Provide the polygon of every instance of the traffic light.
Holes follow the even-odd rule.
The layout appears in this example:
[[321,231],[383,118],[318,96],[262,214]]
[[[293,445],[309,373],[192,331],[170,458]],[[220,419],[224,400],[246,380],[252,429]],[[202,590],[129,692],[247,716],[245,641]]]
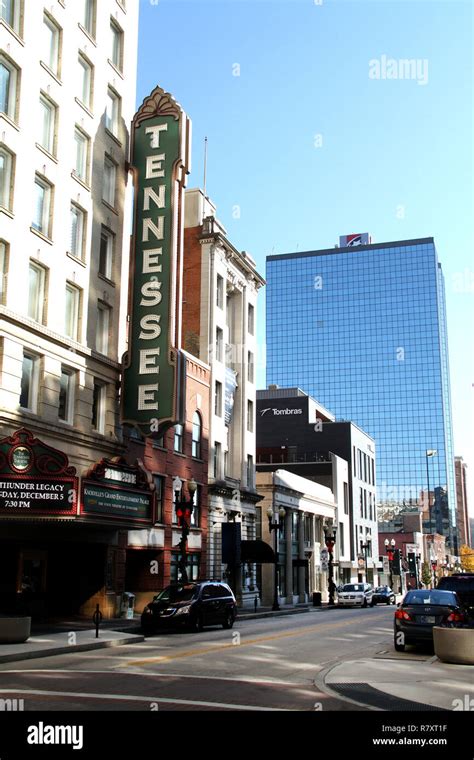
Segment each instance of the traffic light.
[[408,561],[409,571],[412,576],[416,576],[416,557],[414,553],[409,553],[408,556]]
[[398,549],[394,549],[393,555],[392,568],[392,574],[400,576],[401,574],[401,563],[400,550]]
[[183,506],[179,505],[176,510],[177,522],[180,527],[189,526],[192,510],[192,505],[188,506],[189,505]]

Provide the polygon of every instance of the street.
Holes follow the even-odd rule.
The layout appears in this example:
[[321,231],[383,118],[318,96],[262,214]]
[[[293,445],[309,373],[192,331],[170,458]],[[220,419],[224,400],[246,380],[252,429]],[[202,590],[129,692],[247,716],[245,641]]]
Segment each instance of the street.
[[200,633],[166,632],[149,637],[145,642],[121,647],[0,665],[2,699],[24,699],[24,711],[45,710],[134,710],[138,711],[163,710],[242,710],[261,711],[284,710],[313,711],[363,710],[362,706],[338,698],[337,694],[322,689],[319,678],[329,667],[346,659],[378,657],[397,660],[422,661],[430,658],[430,651],[413,651],[406,655],[396,654],[393,649],[393,607],[376,607],[372,609],[338,609],[264,619],[237,621],[233,629],[209,628]]

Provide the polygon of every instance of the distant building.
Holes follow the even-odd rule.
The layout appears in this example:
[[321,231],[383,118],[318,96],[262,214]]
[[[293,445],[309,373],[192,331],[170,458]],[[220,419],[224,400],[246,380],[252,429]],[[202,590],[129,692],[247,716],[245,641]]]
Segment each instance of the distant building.
[[[428,238],[371,244],[369,235],[345,236],[342,247],[267,256],[267,382],[285,387],[299,384],[335,414],[337,419],[350,419],[377,442],[377,484],[378,504],[382,509],[398,507],[417,501],[421,490],[429,488],[441,502],[433,507],[439,518],[438,529],[445,535],[454,554],[457,548],[456,506],[447,331],[444,280],[433,237]],[[437,452],[427,462],[427,451]]]
[[456,492],[457,502],[457,520],[459,539],[459,546],[465,545],[470,546],[472,538],[468,507],[467,492],[467,466],[462,457],[455,457]]
[[375,441],[352,422],[335,422],[332,414],[314,399],[299,388],[271,388],[257,391],[257,469],[261,471],[279,467],[328,486],[336,493],[339,466],[336,459],[345,462],[347,469],[347,480],[336,496],[338,505],[338,529],[340,522],[344,529],[338,540],[338,549],[343,555],[340,566],[340,582],[361,581],[366,577],[370,582],[375,579],[378,556],[375,468]]
[[[274,514],[280,510],[284,510],[284,516],[280,519],[281,527],[278,531],[278,596],[281,603],[290,605],[310,601],[312,592],[321,592],[323,601],[327,601],[328,587],[327,571],[321,571],[321,549],[325,547],[324,534],[324,525],[335,524],[337,517],[336,504],[331,489],[290,472],[282,468],[272,472],[257,471],[257,489],[264,498],[257,508],[258,515],[257,534],[274,549],[275,543],[274,532],[270,533],[267,511],[270,509]],[[258,584],[261,589],[261,598],[263,606],[270,606],[274,598],[274,565],[269,563],[259,565]],[[340,558],[337,553],[334,559],[338,566]],[[336,584],[339,579],[336,573]]]

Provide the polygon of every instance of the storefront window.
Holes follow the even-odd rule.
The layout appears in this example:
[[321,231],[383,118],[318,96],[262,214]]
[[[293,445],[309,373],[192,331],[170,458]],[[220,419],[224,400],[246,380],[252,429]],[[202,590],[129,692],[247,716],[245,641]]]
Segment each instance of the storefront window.
[[[192,554],[188,554],[186,558],[186,568],[189,581],[195,581],[199,578],[200,556],[199,552]],[[172,584],[178,582],[180,576],[179,563],[182,554],[176,553],[171,553],[170,574],[170,580]]]

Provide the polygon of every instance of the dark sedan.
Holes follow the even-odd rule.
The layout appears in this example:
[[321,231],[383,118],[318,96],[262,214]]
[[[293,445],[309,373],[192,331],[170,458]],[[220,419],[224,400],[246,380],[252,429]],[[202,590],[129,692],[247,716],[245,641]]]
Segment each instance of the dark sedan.
[[394,624],[394,646],[396,651],[403,652],[407,644],[428,643],[433,641],[433,627],[441,625],[457,625],[465,620],[464,610],[456,594],[450,591],[428,590],[414,590],[407,593],[395,613]]
[[375,589],[372,599],[372,605],[379,603],[388,604],[386,605],[395,604],[396,600],[395,594],[392,589],[388,586],[382,586]]

